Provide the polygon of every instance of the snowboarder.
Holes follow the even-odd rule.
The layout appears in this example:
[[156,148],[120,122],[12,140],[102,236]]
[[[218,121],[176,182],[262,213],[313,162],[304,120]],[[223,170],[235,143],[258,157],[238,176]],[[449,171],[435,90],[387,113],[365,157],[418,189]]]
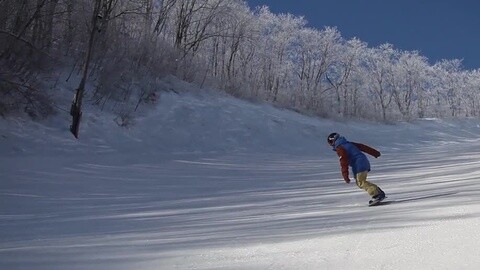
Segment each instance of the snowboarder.
[[362,152],[368,153],[376,158],[380,157],[381,153],[375,149],[364,144],[347,141],[344,137],[337,133],[331,133],[327,138],[328,144],[333,147],[333,151],[335,151],[339,157],[341,167],[341,171],[345,182],[350,184],[349,171],[348,165],[351,167],[358,187],[366,191],[372,198],[369,202],[369,205],[376,205],[386,198],[385,193],[376,185],[368,181],[367,180],[367,176],[370,169],[370,164],[368,158]]

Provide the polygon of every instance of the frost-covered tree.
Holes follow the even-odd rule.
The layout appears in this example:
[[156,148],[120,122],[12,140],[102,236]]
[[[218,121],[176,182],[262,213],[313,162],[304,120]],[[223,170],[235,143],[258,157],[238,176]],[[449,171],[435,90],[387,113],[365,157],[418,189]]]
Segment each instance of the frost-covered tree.
[[425,91],[427,87],[427,81],[426,74],[428,67],[427,59],[416,52],[405,51],[400,53],[398,60],[394,65],[393,70],[394,74],[392,79],[393,87],[392,86],[394,100],[401,115],[404,120],[410,120],[414,115],[415,103],[424,103]]
[[299,32],[295,49],[295,73],[298,77],[299,83],[295,97],[296,101],[296,107],[304,108],[324,114],[327,113],[326,108],[324,108],[325,96],[327,92],[331,90],[331,86],[327,82],[326,73],[337,60],[342,39],[340,34],[336,28],[328,27],[321,31],[314,29],[306,28]]
[[369,49],[365,59],[364,64],[368,78],[368,83],[367,87],[371,93],[372,107],[380,113],[381,119],[383,121],[388,121],[388,113],[393,99],[394,85],[393,79],[394,75],[393,67],[398,58],[399,52],[390,44],[384,44],[376,48]]
[[[437,105],[438,106],[437,111],[442,117],[449,115],[453,117],[459,116],[462,110],[461,102],[462,100],[462,92],[460,72],[461,72],[461,61],[457,59],[452,60],[443,60],[439,62],[434,65],[435,71],[435,75],[438,83],[436,86],[436,94],[438,102]],[[447,115],[446,115],[445,110],[449,111]],[[442,107],[447,104],[447,108]]]
[[358,92],[359,80],[361,65],[368,45],[356,38],[353,39],[349,40],[340,48],[337,59],[330,67],[327,72],[326,77],[328,81],[335,90],[335,102],[331,103],[335,105],[337,114],[346,117],[352,116],[356,114],[358,110]]
[[466,112],[466,116],[471,117],[480,117],[480,70],[475,70],[471,71],[462,71],[465,85],[465,106],[467,110]]
[[302,17],[298,17],[288,14],[284,14],[276,15],[270,12],[267,7],[263,7],[258,11],[259,25],[259,34],[258,47],[256,55],[257,59],[257,63],[260,73],[260,85],[264,92],[264,97],[268,100],[275,102],[277,99],[280,91],[284,91],[291,73],[289,61],[289,55],[297,34],[305,26],[306,22]]
[[[213,32],[223,33],[214,36],[206,42],[204,53],[205,60],[208,64],[205,73],[205,78],[208,74],[219,81],[218,86],[234,94],[243,82],[240,78],[245,74],[245,63],[242,59],[242,52],[252,41],[255,34],[253,15],[250,11],[249,7],[243,2],[234,2],[225,2],[225,6],[221,17],[218,17],[212,25]],[[250,57],[247,62],[251,61]]]

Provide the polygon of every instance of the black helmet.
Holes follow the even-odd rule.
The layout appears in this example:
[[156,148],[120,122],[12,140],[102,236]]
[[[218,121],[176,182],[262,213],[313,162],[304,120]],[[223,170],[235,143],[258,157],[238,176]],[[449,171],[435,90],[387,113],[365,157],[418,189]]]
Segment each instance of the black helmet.
[[333,145],[336,140],[340,137],[340,134],[333,132],[335,133],[331,133],[327,138],[327,141],[329,145]]

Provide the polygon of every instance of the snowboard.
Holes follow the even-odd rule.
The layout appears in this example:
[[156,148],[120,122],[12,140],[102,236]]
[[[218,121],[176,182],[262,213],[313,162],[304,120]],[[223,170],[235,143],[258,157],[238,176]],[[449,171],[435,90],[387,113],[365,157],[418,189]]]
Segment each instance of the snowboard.
[[369,202],[368,206],[370,207],[371,206],[376,206],[384,204],[388,204],[389,203],[384,200],[388,198],[386,197],[381,200],[378,200],[371,203]]

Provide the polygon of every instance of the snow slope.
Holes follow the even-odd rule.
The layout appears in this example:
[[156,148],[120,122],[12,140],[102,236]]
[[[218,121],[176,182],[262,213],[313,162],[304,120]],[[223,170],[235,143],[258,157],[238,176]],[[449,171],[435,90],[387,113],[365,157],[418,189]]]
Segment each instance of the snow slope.
[[[469,119],[450,121],[433,119],[394,125],[350,122],[338,123],[303,116],[287,110],[279,110],[268,105],[254,104],[217,94],[198,92],[194,93],[163,93],[157,107],[145,111],[132,128],[120,128],[113,121],[113,116],[87,107],[78,140],[68,133],[69,115],[60,115],[41,122],[32,122],[16,119],[0,120],[0,269],[330,269],[478,269],[480,265],[480,135],[480,119]],[[371,158],[373,170],[368,177],[386,191],[390,203],[377,207],[366,207],[369,197],[352,183],[347,185],[342,180],[336,155],[326,145],[325,138],[332,131],[340,132],[349,139],[369,144],[383,152],[379,159]],[[189,88],[183,84],[171,82],[176,87]]]

